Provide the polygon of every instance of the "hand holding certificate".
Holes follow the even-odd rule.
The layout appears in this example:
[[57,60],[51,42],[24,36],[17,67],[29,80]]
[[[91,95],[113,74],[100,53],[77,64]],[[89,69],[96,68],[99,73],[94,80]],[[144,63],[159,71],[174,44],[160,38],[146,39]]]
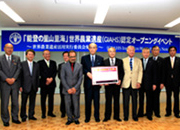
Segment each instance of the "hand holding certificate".
[[111,66],[107,67],[93,67],[91,68],[92,76],[92,83],[93,85],[108,84],[115,84],[119,82],[118,75],[118,70],[117,66]]

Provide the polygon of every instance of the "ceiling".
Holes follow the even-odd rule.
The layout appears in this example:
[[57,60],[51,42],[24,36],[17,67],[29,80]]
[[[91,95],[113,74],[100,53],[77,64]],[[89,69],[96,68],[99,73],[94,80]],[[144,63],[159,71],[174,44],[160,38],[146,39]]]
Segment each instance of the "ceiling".
[[4,0],[11,8],[25,20],[25,23],[16,23],[0,10],[0,26],[1,30],[4,28],[20,28],[33,27],[31,28],[42,27],[44,28],[49,27],[57,28],[64,27],[83,27],[96,28],[96,27],[100,28],[129,29],[137,29],[156,30],[168,32],[176,32],[180,33],[180,24],[177,25],[171,28],[165,28],[164,26],[170,22],[180,17],[180,0],[119,0],[118,3],[111,0],[108,12],[106,16],[103,24],[94,24],[94,18],[96,13],[97,5],[97,0]]

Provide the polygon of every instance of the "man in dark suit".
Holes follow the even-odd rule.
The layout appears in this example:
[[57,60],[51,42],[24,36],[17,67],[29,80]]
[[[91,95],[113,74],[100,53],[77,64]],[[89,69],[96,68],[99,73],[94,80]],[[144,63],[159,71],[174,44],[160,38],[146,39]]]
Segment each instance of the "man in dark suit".
[[95,109],[94,115],[96,122],[100,122],[99,114],[99,110],[100,90],[100,86],[98,85],[92,85],[92,80],[91,67],[98,66],[103,66],[103,57],[96,55],[97,47],[98,46],[94,43],[90,43],[92,44],[89,44],[89,50],[90,54],[86,55],[81,58],[81,63],[83,66],[84,79],[84,83],[85,99],[85,121],[86,123],[90,121],[91,112],[91,108],[92,98],[94,101],[94,111]]
[[159,55],[160,50],[158,46],[153,46],[152,49],[152,54],[153,56],[149,59],[153,59],[156,63],[157,72],[156,75],[157,73],[156,79],[157,77],[157,82],[155,91],[153,91],[153,110],[155,114],[155,116],[159,118],[161,117],[160,114],[160,95],[161,89],[165,88],[164,87],[165,73],[164,65],[165,67],[164,59],[161,57]]
[[114,119],[118,121],[122,121],[121,120],[119,117],[120,110],[119,106],[120,90],[121,81],[123,80],[124,73],[123,64],[122,60],[115,57],[116,56],[116,52],[115,48],[112,47],[108,49],[108,52],[109,58],[104,61],[104,65],[107,66],[117,66],[118,68],[118,75],[119,79],[118,83],[114,84],[105,84],[105,96],[106,100],[105,111],[105,117],[103,121],[105,122],[109,120],[110,120],[111,116],[112,108],[112,98],[114,98]]
[[48,116],[55,117],[57,117],[53,114],[54,98],[54,93],[56,85],[55,78],[57,73],[57,69],[56,62],[52,60],[50,60],[50,52],[49,50],[45,50],[44,49],[43,54],[44,59],[39,61],[38,61],[40,69],[40,79],[41,95],[41,104],[42,114],[42,118],[46,118],[46,100],[47,94],[49,99],[48,102]]
[[35,55],[35,51],[31,49],[28,49],[26,52],[26,56],[27,60],[22,62],[21,64],[22,68],[21,79],[21,86],[20,91],[22,92],[22,96],[21,113],[20,115],[22,119],[22,122],[25,122],[27,117],[26,112],[26,107],[28,96],[29,98],[29,112],[28,114],[29,120],[37,120],[34,116],[35,113],[34,108],[35,110],[35,105],[36,93],[38,89],[39,83],[39,64],[33,61]]
[[148,48],[143,48],[142,53],[143,58],[141,59],[143,68],[143,75],[141,87],[139,90],[139,107],[138,116],[141,117],[144,115],[144,94],[146,91],[146,110],[147,118],[150,120],[152,120],[152,114],[153,106],[152,108],[153,104],[152,100],[153,98],[153,92],[156,88],[156,65],[154,60],[149,58],[150,53],[150,49]]
[[11,96],[11,100],[12,106],[11,108],[12,122],[18,124],[22,123],[18,120],[19,105],[18,102],[20,83],[20,76],[21,68],[20,57],[12,54],[13,52],[13,45],[9,43],[7,43],[4,48],[5,54],[1,56],[0,57],[0,68],[1,86],[1,117],[4,124],[4,126],[9,126],[9,120],[10,120],[8,108],[9,100],[10,95]]
[[[60,94],[61,100],[60,106],[61,116],[62,118],[65,117],[65,113],[66,113],[65,109],[64,94],[62,93],[63,85],[62,87],[62,83],[60,80],[60,87],[59,85],[60,90]],[[61,81],[60,73],[61,75],[61,66],[66,63],[67,63],[69,59],[68,55],[68,51],[64,51],[66,52],[62,52],[64,53],[62,54],[64,62],[60,63],[58,66],[58,77]]]
[[175,56],[176,55],[176,51],[177,51],[176,47],[172,46],[170,47],[169,48],[169,55],[171,56],[166,57],[165,60],[165,85],[167,98],[166,107],[166,115],[164,116],[169,117],[171,114],[171,110],[172,112],[171,107],[172,109],[171,101],[172,91],[174,94],[174,115],[176,118],[180,118],[179,113],[179,94],[180,78],[180,58]]
[[[82,65],[76,62],[76,52],[72,50],[71,52],[70,50],[68,54],[69,58],[69,62],[66,62],[68,63],[62,65],[61,76],[61,78],[63,86],[63,93],[65,97],[65,102],[66,110],[68,118],[68,120],[66,123],[66,125],[68,125],[72,123],[74,120],[75,124],[80,124],[79,120],[78,120],[80,116],[80,87],[82,82],[83,76],[83,74]],[[71,106],[73,106],[73,110],[72,112]]]

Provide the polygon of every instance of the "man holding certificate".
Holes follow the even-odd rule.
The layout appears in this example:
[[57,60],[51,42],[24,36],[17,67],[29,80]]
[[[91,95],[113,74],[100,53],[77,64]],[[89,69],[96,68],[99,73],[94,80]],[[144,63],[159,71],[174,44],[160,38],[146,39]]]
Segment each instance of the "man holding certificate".
[[123,90],[123,101],[124,117],[124,121],[128,121],[129,111],[129,106],[130,94],[132,97],[132,107],[133,117],[134,121],[138,121],[137,112],[137,92],[140,87],[140,85],[142,81],[142,77],[143,73],[142,64],[141,60],[135,57],[134,58],[135,52],[135,47],[133,46],[129,46],[128,45],[127,50],[128,57],[124,58],[123,61],[124,72],[125,72],[122,84]]
[[103,57],[96,55],[97,47],[98,46],[94,43],[90,43],[92,44],[89,44],[89,50],[90,54],[83,56],[81,60],[81,64],[83,65],[84,81],[85,100],[85,121],[86,123],[90,121],[91,111],[91,104],[93,99],[94,101],[94,114],[95,120],[96,122],[100,122],[99,113],[99,109],[100,91],[100,85],[92,85],[92,76],[93,78],[91,71],[91,67],[99,66],[103,66]]
[[104,60],[104,65],[107,66],[117,66],[118,70],[118,74],[117,72],[118,78],[118,82],[115,84],[105,84],[105,96],[106,100],[105,111],[105,117],[103,121],[105,122],[109,120],[110,120],[111,116],[112,108],[112,98],[114,98],[114,119],[118,121],[122,121],[121,120],[119,117],[120,108],[119,107],[120,90],[120,86],[123,79],[124,73],[123,65],[123,61],[122,60],[115,57],[116,56],[116,52],[115,48],[112,47],[108,49],[108,53],[109,57],[108,59]]

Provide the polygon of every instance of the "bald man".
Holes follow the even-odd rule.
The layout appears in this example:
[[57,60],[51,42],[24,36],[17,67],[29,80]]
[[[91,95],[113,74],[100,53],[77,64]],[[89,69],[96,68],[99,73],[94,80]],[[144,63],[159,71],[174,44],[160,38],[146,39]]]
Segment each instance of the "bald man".
[[112,97],[114,100],[114,120],[118,121],[122,121],[121,120],[119,117],[120,110],[119,106],[120,94],[120,86],[122,82],[124,74],[123,63],[124,62],[120,59],[116,58],[116,49],[112,47],[108,49],[108,52],[109,58],[108,58],[104,61],[104,65],[107,66],[117,66],[118,68],[118,75],[119,79],[118,83],[114,84],[105,84],[105,96],[106,100],[105,109],[105,117],[103,121],[105,122],[109,120],[110,120],[112,111]]
[[21,123],[18,118],[19,107],[18,100],[19,95],[20,81],[19,77],[20,77],[21,68],[20,57],[12,54],[13,52],[13,45],[9,43],[7,43],[4,48],[5,54],[0,56],[0,65],[1,89],[1,117],[4,124],[4,126],[9,126],[9,121],[10,119],[8,107],[9,103],[9,98],[11,95],[11,101],[12,105],[11,110],[12,122],[18,124],[20,124]]
[[96,85],[92,86],[92,80],[91,67],[99,66],[103,66],[103,57],[100,56],[96,54],[97,49],[97,45],[95,43],[91,43],[90,45],[89,43],[89,50],[90,54],[83,56],[81,60],[81,64],[83,65],[84,81],[85,100],[85,121],[86,123],[90,121],[91,111],[91,104],[93,99],[94,101],[94,114],[95,120],[96,122],[100,122],[99,113],[99,109],[100,91],[100,87],[102,86]]

